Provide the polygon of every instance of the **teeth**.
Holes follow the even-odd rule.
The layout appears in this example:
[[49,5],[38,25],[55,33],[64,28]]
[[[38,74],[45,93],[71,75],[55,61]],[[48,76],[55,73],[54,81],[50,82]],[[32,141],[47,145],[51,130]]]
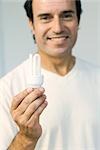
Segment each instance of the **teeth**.
[[67,38],[65,37],[54,37],[51,39],[62,38]]
[[46,39],[50,40],[55,39],[66,38],[67,40],[68,36],[63,36],[65,37],[55,37],[49,38],[49,37]]

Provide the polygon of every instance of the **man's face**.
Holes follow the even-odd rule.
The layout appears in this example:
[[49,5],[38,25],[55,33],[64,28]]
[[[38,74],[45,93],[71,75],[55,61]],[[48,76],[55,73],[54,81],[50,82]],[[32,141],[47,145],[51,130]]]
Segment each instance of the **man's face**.
[[77,38],[78,22],[76,11],[76,7],[75,2],[74,0],[33,0],[33,5],[32,3],[33,11],[33,15],[34,19],[33,26],[33,33],[35,34],[36,42],[38,46],[39,51],[40,51],[50,56],[60,56],[65,55],[71,52],[71,50],[75,43]]

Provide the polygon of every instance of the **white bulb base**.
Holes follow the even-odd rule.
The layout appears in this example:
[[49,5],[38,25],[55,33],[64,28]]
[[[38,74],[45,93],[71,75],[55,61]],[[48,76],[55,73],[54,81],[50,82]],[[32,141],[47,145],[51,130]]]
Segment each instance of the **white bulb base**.
[[41,76],[32,76],[30,80],[30,84],[29,82],[28,87],[34,88],[38,88],[42,86],[43,82],[43,75],[39,75]]

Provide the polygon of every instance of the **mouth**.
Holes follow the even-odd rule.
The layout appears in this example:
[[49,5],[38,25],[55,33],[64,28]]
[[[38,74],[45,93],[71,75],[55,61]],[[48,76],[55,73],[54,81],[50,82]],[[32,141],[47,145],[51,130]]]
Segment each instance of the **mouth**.
[[63,39],[61,40],[68,39],[70,37],[68,36],[55,36],[53,37],[47,37],[48,40],[56,40],[59,39],[57,40]]

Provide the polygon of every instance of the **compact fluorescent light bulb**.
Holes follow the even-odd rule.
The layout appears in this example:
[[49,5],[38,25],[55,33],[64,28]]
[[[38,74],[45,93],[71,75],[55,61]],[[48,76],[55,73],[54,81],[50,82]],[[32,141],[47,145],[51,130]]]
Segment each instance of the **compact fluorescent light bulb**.
[[33,76],[40,76],[41,74],[41,65],[40,58],[39,54],[35,54],[33,57]]
[[41,87],[41,86],[43,83],[43,75],[41,73],[41,62],[40,55],[36,53],[37,54],[32,55],[31,53],[29,57],[30,64],[31,74],[29,86],[32,86],[30,87],[36,88]]

